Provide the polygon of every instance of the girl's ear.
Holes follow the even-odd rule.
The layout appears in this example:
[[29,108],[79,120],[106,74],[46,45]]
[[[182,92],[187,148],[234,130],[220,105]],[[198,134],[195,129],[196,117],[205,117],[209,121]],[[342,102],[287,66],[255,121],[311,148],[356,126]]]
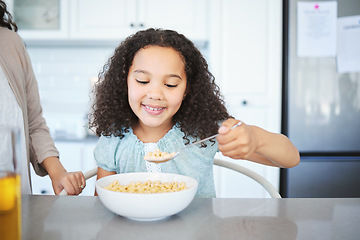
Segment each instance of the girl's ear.
[[186,89],[184,94],[183,97],[183,101],[187,95],[188,91],[188,89]]
[[183,96],[183,101],[187,95],[189,91],[189,87],[187,86]]

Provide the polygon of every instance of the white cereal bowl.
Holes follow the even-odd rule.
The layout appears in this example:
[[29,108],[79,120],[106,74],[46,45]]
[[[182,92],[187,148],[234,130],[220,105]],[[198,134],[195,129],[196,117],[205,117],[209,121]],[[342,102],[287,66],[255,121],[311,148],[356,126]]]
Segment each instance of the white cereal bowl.
[[[193,200],[197,190],[198,186],[197,180],[187,176],[177,174],[165,173],[135,172],[137,173],[133,173],[117,174],[104,177],[96,181],[96,191],[101,201],[108,209],[117,214],[132,219],[146,221],[162,219],[180,212],[186,208]],[[148,180],[153,181],[159,180],[162,182],[185,182],[187,189],[176,192],[158,193],[133,193],[117,192],[105,189],[109,184],[114,182],[117,179],[121,185],[127,185],[133,182],[139,181],[143,183]]]

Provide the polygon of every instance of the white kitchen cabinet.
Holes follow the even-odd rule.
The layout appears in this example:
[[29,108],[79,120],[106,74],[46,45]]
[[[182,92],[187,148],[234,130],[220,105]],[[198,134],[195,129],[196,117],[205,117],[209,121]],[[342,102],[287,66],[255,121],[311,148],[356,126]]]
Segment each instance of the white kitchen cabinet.
[[139,21],[140,27],[144,28],[155,27],[175,30],[183,34],[187,37],[194,41],[201,40],[208,40],[208,30],[210,27],[208,23],[209,15],[209,4],[207,0],[183,0],[179,1],[177,0],[139,0],[138,2],[139,16]]
[[101,0],[74,0],[71,5],[71,38],[78,38],[103,39],[123,39],[139,30],[151,27],[158,28],[165,28],[177,30],[193,40],[202,40],[207,39],[208,27],[207,22],[208,8],[205,0],[196,0],[198,1],[186,0],[181,1],[173,0]]
[[21,36],[23,38],[27,40],[50,39],[67,39],[69,36],[69,18],[68,14],[69,4],[70,0],[8,0],[7,3],[11,8],[12,15],[19,28],[18,32]]
[[73,0],[70,8],[71,20],[70,34],[71,38],[105,39],[121,39],[135,32],[135,25],[137,22],[136,6],[137,1],[131,0]]
[[[33,40],[46,40],[50,39],[61,40],[74,40],[78,39],[95,40],[122,40],[132,34],[142,29],[146,29],[151,27],[158,28],[163,28],[176,30],[195,41],[201,40],[205,42],[208,38],[208,29],[209,5],[206,0],[184,0],[180,1],[174,0],[73,0],[53,0],[49,1],[41,0],[36,0],[34,3],[30,0],[6,0],[12,9],[15,19],[21,19],[28,16],[28,20],[24,19],[24,25],[35,19],[33,27],[23,27],[19,23],[19,33],[26,41]],[[56,22],[54,28],[42,28],[37,26],[42,22],[46,25],[50,20]],[[44,16],[52,15],[46,20]]]
[[[96,145],[96,142],[91,142],[93,143],[88,143],[83,146],[82,157],[82,166],[81,168],[83,172],[85,172],[97,167],[94,156],[93,157],[93,152]],[[92,177],[86,181],[86,188],[83,190],[82,195],[84,195],[93,196],[95,192],[95,187],[96,177]]]
[[[212,23],[215,25],[210,38],[210,57],[212,69],[228,107],[234,115],[250,124],[256,124],[261,123],[260,126],[272,131],[280,132],[281,106],[281,73],[282,67],[281,58],[282,52],[281,48],[282,44],[282,0],[276,0],[271,1],[263,0],[258,0],[254,1],[248,0],[213,0],[212,19]],[[246,113],[255,113],[253,118]],[[260,121],[258,117],[262,118]]]
[[[96,167],[96,164],[93,155],[93,150],[97,142],[93,141],[78,142],[74,141],[56,141],[55,144],[60,153],[60,158],[61,162],[65,168],[69,172],[80,171],[84,172]],[[41,177],[36,175],[33,169],[31,167],[31,172],[32,186],[33,194],[54,194],[51,181],[49,176]],[[83,191],[81,195],[94,195],[95,187],[95,182],[96,178],[91,178],[86,183],[86,187]]]
[[[210,34],[210,66],[223,95],[228,109],[234,117],[251,125],[256,125],[272,132],[280,132],[281,128],[281,78],[282,64],[281,60],[282,52],[282,0],[269,1],[265,0],[212,0],[211,17],[211,23],[213,27]],[[218,181],[219,196],[224,197],[258,197],[269,196],[257,184],[248,179],[239,178],[237,173],[233,173],[223,169],[216,169],[215,173]],[[245,166],[267,178],[275,187],[279,188],[279,169],[245,161],[228,160]],[[240,190],[244,184],[247,189]],[[246,195],[249,189],[251,195]]]

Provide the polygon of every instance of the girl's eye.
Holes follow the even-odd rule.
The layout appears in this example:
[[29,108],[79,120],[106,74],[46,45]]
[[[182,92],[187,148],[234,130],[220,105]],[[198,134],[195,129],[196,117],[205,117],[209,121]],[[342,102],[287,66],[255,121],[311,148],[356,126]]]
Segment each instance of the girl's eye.
[[175,84],[166,84],[164,85],[170,88],[174,88],[178,86]]
[[150,81],[136,79],[137,82],[141,84],[146,84]]

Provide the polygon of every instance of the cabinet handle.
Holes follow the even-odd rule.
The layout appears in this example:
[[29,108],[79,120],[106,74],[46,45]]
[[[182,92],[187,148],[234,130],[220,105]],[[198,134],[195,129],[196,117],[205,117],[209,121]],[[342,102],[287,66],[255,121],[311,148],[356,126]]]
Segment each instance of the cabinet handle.
[[142,23],[139,24],[140,27],[144,27],[144,24]]
[[243,100],[242,103],[242,105],[245,105],[243,106],[247,105],[247,101],[245,100]]
[[132,23],[130,23],[130,27],[134,27],[134,24]]

